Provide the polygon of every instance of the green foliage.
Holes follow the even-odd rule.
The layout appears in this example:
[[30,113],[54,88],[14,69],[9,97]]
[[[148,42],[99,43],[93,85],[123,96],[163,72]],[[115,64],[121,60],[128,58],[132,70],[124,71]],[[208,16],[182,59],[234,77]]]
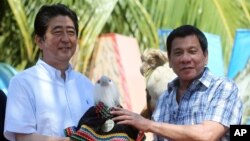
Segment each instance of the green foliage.
[[72,61],[76,70],[86,73],[89,61],[91,57],[96,39],[102,33],[108,33],[113,32],[137,38],[141,52],[147,48],[158,48],[159,41],[157,33],[157,29],[172,29],[183,24],[192,24],[202,29],[203,31],[220,35],[222,40],[223,52],[225,68],[227,67],[231,53],[235,31],[238,28],[249,28],[250,24],[250,18],[249,13],[250,5],[250,1],[244,0],[237,0],[233,1],[223,0],[161,0],[154,1],[150,0],[69,0],[42,0],[38,1],[22,0],[8,0],[6,1],[1,1],[3,10],[0,26],[0,48],[3,54],[0,58],[0,61],[9,63],[20,70],[24,69],[35,63],[39,55],[39,51],[34,42],[33,38],[33,22],[38,9],[44,4],[59,3],[63,3],[69,6],[76,11],[79,17],[79,49]]
[[79,72],[87,73],[87,68],[89,64],[89,59],[90,59],[93,52],[94,44],[104,26],[111,14],[118,0],[86,0],[85,2],[74,4],[74,6],[80,6],[78,7],[74,7],[79,16],[79,29],[80,33],[79,40],[79,50],[72,61],[74,65],[76,70],[81,71]]
[[102,33],[108,33],[113,32],[118,33],[129,36],[136,37],[139,42],[141,51],[142,51],[147,48],[154,47],[152,48],[157,48],[158,44],[158,39],[157,30],[151,18],[151,17],[144,7],[139,1],[135,0],[128,0],[124,1],[120,0],[115,7],[115,8],[105,25],[103,29]]
[[189,24],[194,25],[198,27],[204,31],[207,32],[220,35],[222,42],[224,61],[225,67],[227,71],[227,65],[228,65],[231,53],[236,28],[250,28],[249,12],[250,6],[249,8],[250,1],[242,0],[229,1],[227,0],[184,0],[186,1],[180,0],[158,0],[158,4],[148,1],[150,0],[141,0],[143,4],[146,8],[152,18],[154,23],[156,24],[156,28],[171,29],[183,24]]

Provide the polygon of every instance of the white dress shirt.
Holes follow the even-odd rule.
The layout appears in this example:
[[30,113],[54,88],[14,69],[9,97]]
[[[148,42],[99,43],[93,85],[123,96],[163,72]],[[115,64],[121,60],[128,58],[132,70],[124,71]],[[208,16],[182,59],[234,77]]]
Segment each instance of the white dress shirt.
[[34,133],[51,136],[64,136],[64,129],[70,126],[76,126],[81,117],[90,107],[94,105],[93,94],[92,96],[93,85],[91,81],[85,76],[73,70],[71,66],[65,71],[66,77],[65,81],[61,77],[61,72],[39,59],[36,65],[20,73],[13,77],[9,85],[7,103],[4,134],[9,140],[13,141],[15,140],[14,133]]

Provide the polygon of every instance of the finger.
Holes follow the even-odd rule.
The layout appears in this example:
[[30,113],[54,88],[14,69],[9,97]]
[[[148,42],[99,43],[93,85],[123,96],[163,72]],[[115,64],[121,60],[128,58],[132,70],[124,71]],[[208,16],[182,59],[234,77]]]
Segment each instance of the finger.
[[128,116],[126,115],[119,115],[121,116],[117,116],[113,118],[112,119],[116,121],[128,120],[132,119]]
[[111,114],[116,115],[126,115],[128,112],[126,110],[122,109],[118,109],[110,111]]
[[123,109],[119,107],[115,107],[112,109],[117,110],[121,110]]
[[121,111],[110,111],[110,114],[115,115],[119,115],[117,116],[122,115],[123,115],[125,114]]
[[132,123],[131,122],[127,120],[122,120],[124,121],[118,121],[117,124],[132,125]]

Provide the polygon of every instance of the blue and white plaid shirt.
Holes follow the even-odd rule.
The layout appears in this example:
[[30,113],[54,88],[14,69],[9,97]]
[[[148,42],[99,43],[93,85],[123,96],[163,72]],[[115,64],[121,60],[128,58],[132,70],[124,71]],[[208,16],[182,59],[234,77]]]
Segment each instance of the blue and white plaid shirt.
[[[205,69],[202,76],[198,79],[192,82],[192,83],[187,90],[184,95],[180,100],[178,105],[176,100],[176,96],[178,85],[178,78],[174,80],[168,84],[168,89],[160,97],[158,101],[157,107],[153,115],[153,120],[160,122],[171,123],[169,124],[186,125],[199,124],[206,120],[218,122],[225,126],[229,128],[232,124],[240,124],[241,122],[243,105],[238,94],[238,89],[235,83],[227,78],[217,77],[211,74],[208,68]],[[222,136],[221,141],[229,140],[229,130],[223,138]],[[158,141],[166,141],[168,140],[156,135],[155,139]]]

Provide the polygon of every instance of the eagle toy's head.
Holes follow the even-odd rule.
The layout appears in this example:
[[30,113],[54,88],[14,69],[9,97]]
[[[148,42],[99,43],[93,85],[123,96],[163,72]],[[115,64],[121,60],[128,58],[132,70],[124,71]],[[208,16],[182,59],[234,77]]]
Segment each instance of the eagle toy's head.
[[109,107],[115,107],[119,105],[120,105],[119,98],[120,100],[120,95],[118,90],[114,82],[108,77],[103,75],[104,76],[101,76],[99,80],[95,83],[94,90],[94,96],[95,104],[98,104],[100,102],[105,103],[103,104]]

